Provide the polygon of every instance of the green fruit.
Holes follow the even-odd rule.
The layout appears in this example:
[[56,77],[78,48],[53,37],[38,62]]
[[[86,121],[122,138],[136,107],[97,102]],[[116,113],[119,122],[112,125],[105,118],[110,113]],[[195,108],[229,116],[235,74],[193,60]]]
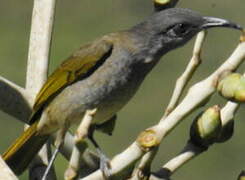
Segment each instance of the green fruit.
[[190,137],[192,142],[197,145],[203,147],[207,147],[215,142],[216,142],[217,138],[218,138],[221,131],[222,126],[220,116],[220,107],[216,105],[208,109],[202,113],[198,116],[197,117],[192,124],[190,131]]
[[227,99],[236,102],[245,102],[245,77],[240,74],[236,73],[233,73],[228,75],[219,82],[218,85],[217,89],[220,94]]

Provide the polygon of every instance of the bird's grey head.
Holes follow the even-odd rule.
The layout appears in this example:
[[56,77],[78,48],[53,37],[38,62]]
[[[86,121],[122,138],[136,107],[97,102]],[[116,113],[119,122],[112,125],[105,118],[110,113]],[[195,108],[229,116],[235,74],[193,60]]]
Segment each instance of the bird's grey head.
[[135,26],[133,30],[137,31],[144,39],[148,39],[148,46],[151,46],[153,48],[152,51],[156,51],[162,55],[168,51],[183,45],[201,30],[206,29],[213,27],[225,27],[237,29],[241,30],[243,28],[238,25],[227,20],[222,19],[213,17],[208,17],[202,16],[198,13],[194,11],[188,9],[176,8],[172,8],[154,13],[152,16],[142,23]]

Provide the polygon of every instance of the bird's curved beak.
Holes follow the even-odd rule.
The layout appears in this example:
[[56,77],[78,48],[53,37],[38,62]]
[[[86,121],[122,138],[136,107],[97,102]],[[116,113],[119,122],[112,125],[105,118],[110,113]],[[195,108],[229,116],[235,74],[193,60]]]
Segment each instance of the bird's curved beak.
[[241,26],[237,24],[224,19],[213,17],[203,17],[204,21],[203,25],[200,27],[203,29],[207,29],[213,27],[224,27],[236,29],[241,30],[243,29],[242,26]]

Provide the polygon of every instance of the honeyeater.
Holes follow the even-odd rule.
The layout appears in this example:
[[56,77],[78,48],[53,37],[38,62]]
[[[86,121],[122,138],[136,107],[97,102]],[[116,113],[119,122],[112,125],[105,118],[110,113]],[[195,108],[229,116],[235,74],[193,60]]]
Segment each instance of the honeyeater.
[[153,14],[144,21],[136,25],[129,29],[106,35],[82,47],[76,51],[69,57],[50,75],[38,94],[35,101],[32,115],[30,118],[30,126],[13,144],[3,155],[3,158],[10,167],[16,174],[20,174],[26,169],[30,162],[50,136],[53,133],[59,130],[67,130],[72,124],[79,123],[82,119],[86,110],[96,109],[92,122],[92,126],[99,127],[103,124],[115,120],[116,113],[132,98],[142,83],[146,76],[159,61],[161,57],[171,50],[175,49],[185,44],[195,35],[200,31],[206,29],[213,27],[225,27],[237,29],[242,29],[239,25],[223,19],[212,17],[203,16],[198,13],[188,9],[176,8],[170,8]]

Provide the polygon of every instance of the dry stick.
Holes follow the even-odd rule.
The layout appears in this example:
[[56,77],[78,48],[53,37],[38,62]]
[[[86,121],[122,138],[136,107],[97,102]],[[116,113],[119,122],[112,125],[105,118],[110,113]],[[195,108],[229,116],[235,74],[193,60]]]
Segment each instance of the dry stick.
[[[39,78],[39,80],[37,81],[44,82],[46,78],[47,72],[47,66],[48,64],[44,57],[49,55],[46,48],[41,48],[43,46],[45,46],[44,40],[39,42],[43,42],[39,49],[38,45],[35,43],[39,43],[38,39],[44,39],[45,37],[38,38],[33,34],[41,35],[46,33],[36,32],[44,28],[38,28],[37,29],[38,25],[31,25],[37,28],[36,29],[35,32],[33,28],[32,33],[30,40],[30,44],[34,44],[30,48],[29,52],[28,69],[27,78],[26,76],[27,81],[26,86],[30,89],[37,89],[30,92],[14,83],[8,80],[1,76],[0,77],[0,109],[6,113],[10,115],[23,122],[28,123],[29,118],[32,111],[33,102],[35,95],[31,94],[35,91],[38,91],[39,88],[33,86],[35,79]],[[98,160],[99,158],[93,153],[88,150],[84,153],[82,161],[83,161],[87,164],[85,164],[89,171],[95,170],[99,165]],[[65,145],[61,148],[61,153],[69,160],[67,154],[71,153],[73,146],[74,148],[73,138],[70,133],[68,133],[69,139],[64,142]],[[46,55],[40,58],[36,58],[37,54],[34,52],[42,50]],[[46,35],[46,43],[50,37]],[[33,16],[37,14],[33,12]],[[56,138],[54,135],[52,139]],[[39,84],[40,88],[42,83]],[[38,21],[40,23],[44,21]],[[50,21],[46,21],[47,24]],[[49,31],[51,30],[49,25]],[[39,59],[42,61],[37,61]],[[39,76],[35,75],[39,74]]]
[[164,115],[165,117],[173,111],[173,110],[176,106],[184,90],[184,89],[191,78],[201,63],[201,51],[203,47],[206,35],[206,31],[203,31],[199,33],[198,34],[194,45],[192,58],[191,58],[189,63],[186,68],[183,74],[177,79],[173,94],[171,98],[170,102],[167,107]]
[[[154,135],[154,139],[159,140],[155,142],[159,142],[181,121],[181,120],[196,108],[200,105],[209,97],[214,93],[216,86],[217,81],[221,73],[225,71],[232,71],[236,69],[243,61],[245,57],[245,42],[241,42],[229,58],[212,74],[206,79],[196,84],[189,89],[188,93],[181,103],[175,108],[175,110],[170,113],[166,119],[161,119],[159,123],[155,126],[148,129],[148,132],[151,132],[151,136]],[[112,176],[121,172],[125,172],[128,167],[132,167],[145,153],[149,151],[150,148],[146,149],[140,144],[135,141],[124,151],[113,158],[111,162],[112,169],[111,170]],[[82,179],[84,179],[99,178],[103,177],[101,172],[99,170]],[[157,146],[157,143],[154,145]]]
[[243,42],[238,45],[238,46],[229,58],[212,74],[207,78],[201,82],[197,83],[189,89],[188,93],[181,103],[177,106],[173,112],[169,114],[169,116],[165,119],[161,119],[160,123],[157,126],[156,130],[161,130],[159,135],[161,136],[159,137],[163,137],[166,135],[174,128],[177,123],[195,108],[199,105],[200,105],[215,91],[217,83],[221,74],[227,71],[233,71],[244,61],[245,55],[245,42]]
[[85,145],[87,145],[84,140],[88,136],[89,130],[89,128],[92,122],[94,116],[97,110],[95,109],[93,110],[87,110],[85,113],[84,117],[81,122],[79,126],[76,131],[75,138],[75,145],[73,149],[69,164],[69,165],[65,173],[65,179],[69,180],[74,179],[78,176],[79,173],[80,161],[82,154],[85,150],[87,146]]
[[[173,94],[164,114],[163,118],[166,118],[172,111],[176,106],[184,90],[184,89],[193,75],[194,73],[201,63],[201,52],[204,42],[206,35],[206,31],[201,31],[203,32],[198,33],[194,46],[192,56],[185,70],[181,76],[177,79]],[[157,152],[151,152],[153,151],[157,151],[157,149],[154,149],[144,155],[138,167],[138,170],[135,171],[133,177],[130,179],[136,180],[143,177],[144,173],[148,174],[150,169],[150,166]]]
[[[226,125],[234,119],[234,116],[239,107],[239,104],[232,102],[229,101],[226,105],[226,106],[221,109],[221,114],[222,126],[225,126]],[[244,75],[245,77],[245,74]]]
[[204,151],[202,148],[196,146],[190,142],[187,143],[187,144],[179,155],[178,155],[165,164],[161,169],[151,175],[149,179],[151,180],[155,180],[159,179],[159,180],[164,178],[168,179],[175,171],[189,161]]
[[[32,20],[29,49],[27,68],[26,83],[26,89],[28,93],[32,95],[31,101],[33,105],[33,103],[36,95],[46,80],[47,79],[48,69],[49,56],[53,24],[56,0],[35,0],[33,9]],[[39,157],[34,160],[30,169],[30,179],[41,179],[42,175],[45,171],[49,158],[47,153],[51,151],[50,146],[44,145],[39,154]],[[53,173],[50,173],[50,179],[56,179],[56,176],[53,170]]]
[[[53,0],[46,0],[38,1],[40,0],[35,0],[34,3],[31,34],[29,50],[27,71],[26,82],[26,90],[5,79],[2,77],[0,77],[0,90],[1,94],[0,99],[4,104],[0,103],[0,108],[7,113],[11,115],[24,122],[27,122],[29,117],[31,113],[31,108],[35,97],[38,91],[42,85],[45,81],[47,76],[48,66],[48,62],[49,50],[52,28],[53,21],[53,16],[55,1]],[[45,150],[40,153],[45,154],[42,157],[47,160],[47,156],[45,152],[48,149],[43,149]],[[35,176],[30,176],[35,179]]]
[[[84,177],[98,169],[99,169],[100,165],[100,159],[97,154],[91,151],[87,148],[82,155],[81,159],[79,160],[80,162],[80,169],[82,169],[80,176]],[[68,160],[70,160],[72,151],[75,145],[75,141],[73,135],[72,137],[71,133],[67,132],[65,136],[64,142],[60,149],[60,153]],[[52,142],[53,144],[56,139],[56,135],[53,135],[52,138]]]
[[135,168],[132,176],[130,179],[131,180],[139,180],[144,179],[149,176],[150,176],[151,164],[155,157],[158,151],[159,146],[158,148],[158,146],[156,147],[149,152],[148,152],[142,157],[140,162],[137,168]]
[[26,84],[26,88],[29,93],[33,95],[33,102],[36,95],[39,91],[42,86],[45,82],[47,78],[50,47],[52,31],[53,27],[53,22],[55,9],[55,5],[56,1],[54,0],[34,0],[34,4],[32,18],[31,33],[30,35],[29,50],[27,67]]
[[[38,1],[36,0],[34,4],[33,17],[33,21],[30,40],[30,45],[29,49],[28,62],[26,81],[26,86],[27,90],[8,80],[1,76],[0,77],[0,109],[19,120],[26,123],[28,122],[30,115],[32,111],[32,107],[35,96],[37,92],[45,81],[47,76],[48,66],[49,44],[50,44],[52,25],[53,17],[48,15],[54,14],[54,0],[48,1]],[[98,157],[93,153],[88,150],[84,153],[82,160],[86,163],[82,165],[87,167],[89,171],[93,171],[98,168]],[[68,146],[64,146],[61,148],[61,152],[65,157],[69,153],[74,146],[73,139],[69,133],[69,141],[65,141],[65,145],[69,144]],[[42,23],[45,23],[42,28]],[[38,10],[40,7],[41,11]],[[42,12],[46,11],[47,13]],[[41,15],[44,14],[44,16]]]
[[31,103],[29,100],[31,96],[25,91],[25,89],[2,77],[0,77],[0,109],[6,113],[16,118],[21,121],[26,123],[31,113]]
[[[151,175],[150,180],[155,180],[159,179],[166,178],[170,177],[174,172],[181,167],[186,163],[203,152],[204,152],[204,150],[194,145],[190,142],[188,142],[186,146],[181,153],[172,159],[164,165],[163,166],[161,169]],[[238,110],[239,104],[232,102],[228,101],[226,104],[221,110],[221,117],[222,125],[223,127],[233,120],[236,112]]]

